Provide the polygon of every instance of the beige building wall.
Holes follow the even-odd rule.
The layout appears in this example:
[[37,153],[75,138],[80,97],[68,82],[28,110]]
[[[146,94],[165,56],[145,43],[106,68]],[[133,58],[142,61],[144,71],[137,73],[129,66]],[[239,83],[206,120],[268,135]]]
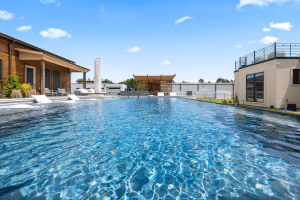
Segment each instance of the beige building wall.
[[[293,85],[293,69],[300,68],[299,59],[276,59],[268,61],[241,69],[235,72],[235,92],[239,99],[239,103],[242,104],[243,102],[247,105],[254,105],[258,106],[269,107],[272,105],[276,108],[284,108],[285,106],[286,99],[288,99],[289,103],[295,103],[300,109],[300,85]],[[246,75],[257,73],[261,73],[259,72],[264,72],[264,103],[256,102],[246,102]]]
[[300,84],[293,84],[293,69],[298,69],[300,68],[299,59],[278,59],[277,66],[277,75],[276,73],[277,86],[276,90],[277,96],[277,102],[276,107],[279,108],[283,108],[285,107],[286,99],[288,99],[288,103],[295,104],[297,105],[297,108],[300,108]]

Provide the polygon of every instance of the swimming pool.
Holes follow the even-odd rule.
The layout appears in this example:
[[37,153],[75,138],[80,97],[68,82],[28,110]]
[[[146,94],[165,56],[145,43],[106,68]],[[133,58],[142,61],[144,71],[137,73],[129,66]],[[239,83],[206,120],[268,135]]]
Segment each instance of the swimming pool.
[[81,100],[74,103],[58,103],[46,105],[25,113],[2,117],[0,125],[0,199],[109,199],[165,199],[218,199],[230,199],[234,197],[257,199],[269,198],[280,199],[300,199],[300,127],[299,118],[266,112],[189,100],[161,98],[163,99],[123,99]]

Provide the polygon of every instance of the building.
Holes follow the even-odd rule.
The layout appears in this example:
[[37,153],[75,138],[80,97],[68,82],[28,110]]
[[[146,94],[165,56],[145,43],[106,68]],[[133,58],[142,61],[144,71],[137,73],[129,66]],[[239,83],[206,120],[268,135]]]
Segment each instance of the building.
[[266,107],[285,108],[286,104],[296,104],[298,109],[300,106],[300,82],[299,78],[300,66],[299,60],[300,52],[300,43],[275,43],[271,45],[242,57],[236,62],[235,75],[235,93],[238,97],[239,103],[242,104],[252,105]]
[[84,82],[85,82],[86,73],[90,70],[78,65],[73,61],[67,59],[52,53],[29,44],[4,34],[0,32],[0,93],[2,93],[2,88],[8,85],[5,82],[8,78],[9,75],[18,75],[20,84],[27,83],[31,83],[33,87],[38,93],[45,94],[45,88],[49,88],[51,90],[57,90],[57,88],[63,88],[70,92],[71,88],[71,72],[83,72]]
[[[116,95],[120,94],[121,91],[126,91],[127,89],[127,85],[123,84],[116,84],[102,83],[101,86],[101,93],[106,93],[108,95]],[[81,89],[84,88],[82,82],[78,83],[72,83],[71,86],[72,95],[76,89],[79,88]],[[87,81],[86,85],[86,89],[94,89],[94,82],[92,81]]]
[[174,78],[177,75],[173,75],[149,76],[139,76],[133,75],[135,79],[137,82],[137,91],[147,91],[152,95],[157,95],[158,92],[163,92],[166,94],[164,95],[169,95],[170,92],[172,92],[172,82]]

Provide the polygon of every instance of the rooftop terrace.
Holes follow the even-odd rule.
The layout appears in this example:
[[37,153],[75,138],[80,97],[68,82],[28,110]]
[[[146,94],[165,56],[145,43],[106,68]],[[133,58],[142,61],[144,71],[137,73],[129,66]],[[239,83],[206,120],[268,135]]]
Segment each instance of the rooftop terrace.
[[239,70],[239,69],[247,67],[256,64],[264,62],[270,60],[278,58],[299,58],[300,56],[300,43],[275,43],[259,50],[253,52],[244,56],[239,58],[239,60],[235,62],[235,71]]

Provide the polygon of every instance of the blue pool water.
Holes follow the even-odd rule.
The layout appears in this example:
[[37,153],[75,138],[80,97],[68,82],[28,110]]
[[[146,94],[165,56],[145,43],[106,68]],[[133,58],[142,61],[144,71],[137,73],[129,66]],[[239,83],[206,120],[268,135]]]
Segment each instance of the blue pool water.
[[300,199],[300,127],[299,118],[260,111],[181,99],[127,99],[97,100],[79,100],[75,103],[59,103],[42,105],[40,109],[0,118],[0,199],[221,199]]

